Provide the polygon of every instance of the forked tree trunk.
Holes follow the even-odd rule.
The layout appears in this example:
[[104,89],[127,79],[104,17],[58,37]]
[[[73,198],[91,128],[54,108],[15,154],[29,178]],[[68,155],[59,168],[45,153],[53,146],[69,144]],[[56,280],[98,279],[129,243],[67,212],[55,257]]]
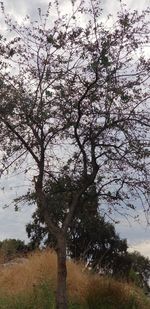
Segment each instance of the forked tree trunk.
[[62,235],[58,237],[57,244],[57,282],[56,301],[56,309],[67,309],[67,295],[66,280],[67,276],[66,257],[66,241],[65,236]]

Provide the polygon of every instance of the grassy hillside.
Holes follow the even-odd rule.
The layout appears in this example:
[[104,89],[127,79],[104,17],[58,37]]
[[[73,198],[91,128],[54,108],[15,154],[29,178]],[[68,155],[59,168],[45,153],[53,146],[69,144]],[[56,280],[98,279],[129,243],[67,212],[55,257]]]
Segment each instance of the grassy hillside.
[[[54,308],[54,298],[56,286],[56,257],[54,253],[50,251],[43,252],[37,252],[29,256],[28,260],[23,262],[22,264],[16,264],[0,268],[0,309],[47,309]],[[68,260],[68,294],[70,306],[69,309],[126,309],[130,308],[135,309],[150,309],[150,303],[146,298],[141,291],[130,285],[107,278],[101,277],[101,278],[85,271],[82,265],[78,265]]]

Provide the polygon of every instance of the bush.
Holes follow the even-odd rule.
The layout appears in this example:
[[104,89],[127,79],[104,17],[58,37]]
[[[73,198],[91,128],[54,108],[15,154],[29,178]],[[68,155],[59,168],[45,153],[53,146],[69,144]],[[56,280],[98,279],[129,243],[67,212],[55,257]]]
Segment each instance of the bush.
[[110,279],[103,278],[100,281],[98,277],[91,281],[87,289],[87,292],[86,297],[88,309],[142,309],[147,308],[149,307],[145,305],[142,298],[142,294],[140,291],[141,296],[140,298],[136,290],[134,290],[133,286],[128,285],[124,283],[120,282]]
[[5,240],[0,242],[0,251],[1,255],[3,258],[3,262],[7,261],[15,257],[16,257],[17,254],[21,254],[26,252],[27,251],[27,247],[24,243],[23,241],[16,239],[5,239]]

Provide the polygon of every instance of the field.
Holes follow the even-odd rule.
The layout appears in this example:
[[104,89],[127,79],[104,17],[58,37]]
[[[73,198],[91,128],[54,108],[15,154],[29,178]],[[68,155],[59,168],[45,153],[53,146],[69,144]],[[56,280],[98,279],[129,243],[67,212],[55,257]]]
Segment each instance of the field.
[[[1,266],[0,271],[0,309],[55,309],[55,304],[54,299],[56,287],[56,256],[52,251],[47,250],[42,252],[36,252],[32,254],[22,263],[15,263],[11,265]],[[100,308],[109,309],[150,309],[150,302],[140,290],[131,285],[121,282],[116,281],[110,278],[100,277],[91,273],[84,268],[83,265],[74,263],[72,261],[68,261],[68,279],[67,283],[68,289],[69,309],[102,309]]]

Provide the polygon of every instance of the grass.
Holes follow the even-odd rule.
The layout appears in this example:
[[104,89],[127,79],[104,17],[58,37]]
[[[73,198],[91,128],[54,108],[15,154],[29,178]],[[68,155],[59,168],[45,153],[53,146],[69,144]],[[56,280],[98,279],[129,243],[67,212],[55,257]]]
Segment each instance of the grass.
[[[100,308],[106,309],[146,309],[150,308],[150,303],[145,297],[142,291],[126,283],[116,281],[112,279],[108,278],[104,278],[100,280],[99,278],[92,278],[90,282],[89,283],[88,292],[87,290],[86,301],[89,309],[102,309]],[[94,286],[94,290],[90,289],[91,286]]]
[[[27,261],[22,264],[18,264],[8,267],[0,269],[0,309],[55,309],[56,275],[56,256],[52,251],[48,250],[43,252],[37,252],[29,256]],[[69,309],[146,309],[150,309],[150,303],[143,294],[142,291],[128,284],[121,282],[119,282],[109,278],[97,276],[83,270],[83,266],[72,262],[73,261],[68,261],[68,280],[67,280],[69,304]]]

